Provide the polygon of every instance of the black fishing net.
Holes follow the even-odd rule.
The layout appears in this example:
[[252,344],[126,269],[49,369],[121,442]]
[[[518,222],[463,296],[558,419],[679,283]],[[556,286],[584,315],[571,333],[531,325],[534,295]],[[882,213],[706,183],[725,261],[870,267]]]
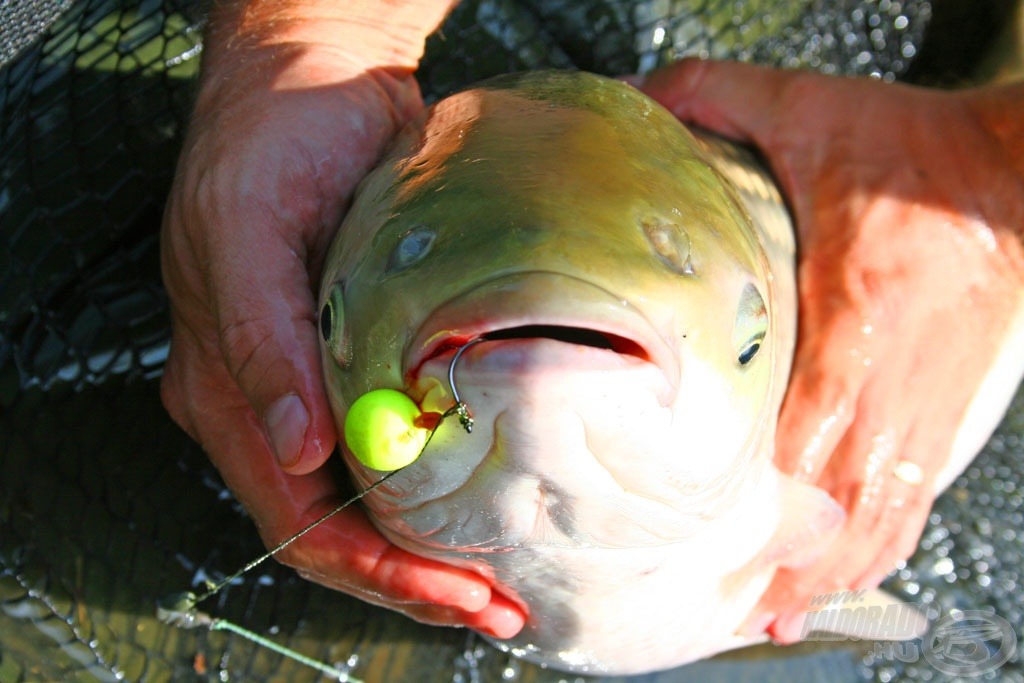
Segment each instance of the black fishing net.
[[[231,571],[261,549],[254,532],[194,445],[168,421],[158,403],[157,384],[169,337],[167,302],[158,276],[157,233],[200,62],[204,6],[185,0],[25,2],[0,3],[0,434],[0,680],[313,680],[319,675],[228,634],[181,631],[154,620],[154,601],[217,571]],[[547,67],[580,68],[613,75],[647,70],[683,56],[698,55],[888,79],[955,81],[963,78],[1012,3],[869,0],[603,0],[465,0],[430,41],[419,77],[428,101],[496,72]],[[330,662],[349,662],[370,680],[556,680],[560,678],[499,655],[463,632],[427,628],[295,579],[290,570],[268,565],[255,577],[229,589],[212,610]],[[984,522],[986,530],[950,549],[958,537],[938,520],[928,531],[946,539],[918,554],[925,565],[961,553],[952,575],[983,561],[987,584],[938,593],[964,608],[986,605],[1020,622],[1019,577],[1021,498],[1016,485],[1021,454],[1019,424],[978,461],[995,473],[961,480],[974,515],[956,523],[968,530]],[[860,663],[863,652],[808,647],[792,655],[763,655],[752,669],[742,657],[651,680],[771,680],[838,679],[847,674],[885,679],[916,672],[888,661]],[[901,579],[907,600],[929,580],[926,567]],[[1015,659],[1000,674],[1022,680]],[[976,549],[995,534],[998,553]],[[410,648],[396,659],[388,651],[399,644]],[[802,668],[789,666],[789,657],[804,657]],[[950,573],[932,573],[940,588]]]

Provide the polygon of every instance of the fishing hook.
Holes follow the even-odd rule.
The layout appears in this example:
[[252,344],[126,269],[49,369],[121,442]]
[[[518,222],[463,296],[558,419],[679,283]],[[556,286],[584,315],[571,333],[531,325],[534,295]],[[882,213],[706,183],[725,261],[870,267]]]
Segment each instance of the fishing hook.
[[[281,542],[265,553],[246,564],[234,573],[218,582],[208,582],[204,593],[196,594],[191,592],[179,593],[169,596],[158,606],[158,616],[162,621],[185,628],[204,626],[215,628],[227,628],[225,620],[215,620],[196,609],[197,605],[220,591],[233,581],[251,570],[330,518],[354,503],[392,477],[403,468],[388,473],[381,478]],[[457,349],[449,367],[448,380],[455,404],[441,415],[441,419],[433,428],[420,453],[422,455],[443,420],[453,415],[457,415],[462,426],[468,434],[472,432],[473,420],[469,413],[468,405],[459,396],[455,381],[455,366],[464,351],[471,346],[486,339],[478,336]]]
[[448,382],[455,402],[455,406],[445,413],[445,417],[451,414],[457,414],[461,425],[467,433],[472,433],[474,421],[470,415],[467,404],[461,400],[456,387],[454,374],[456,365],[461,356],[470,346],[486,340],[486,337],[481,336],[470,340],[457,349],[450,363],[448,374]]

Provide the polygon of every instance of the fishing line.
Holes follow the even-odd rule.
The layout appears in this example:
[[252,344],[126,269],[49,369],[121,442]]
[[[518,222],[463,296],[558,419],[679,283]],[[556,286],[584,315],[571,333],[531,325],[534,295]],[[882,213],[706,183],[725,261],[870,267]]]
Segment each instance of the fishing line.
[[[233,632],[249,640],[342,681],[357,683],[362,682],[344,671],[274,642],[227,620],[213,617],[197,609],[197,605],[218,593],[233,582],[326,521],[362,498],[406,467],[393,470],[278,544],[270,550],[247,563],[237,571],[218,582],[206,580],[206,591],[198,595],[190,591],[174,593],[159,601],[157,607],[157,618],[165,623],[187,629],[202,627]],[[460,398],[455,381],[455,366],[467,348],[486,339],[486,337],[477,337],[465,343],[456,350],[448,369],[448,382],[455,404],[444,412],[433,426],[413,463],[422,456],[445,419],[454,415],[458,417],[459,423],[467,433],[472,433],[473,422],[468,405]]]

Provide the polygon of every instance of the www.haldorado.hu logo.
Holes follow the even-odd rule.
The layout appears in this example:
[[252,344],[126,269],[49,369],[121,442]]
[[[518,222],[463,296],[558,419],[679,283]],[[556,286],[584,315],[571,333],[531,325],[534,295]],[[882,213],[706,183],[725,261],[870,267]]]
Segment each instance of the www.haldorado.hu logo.
[[846,591],[812,597],[811,607],[817,609],[806,613],[801,634],[802,639],[821,641],[876,640],[872,653],[876,658],[902,661],[908,663],[920,661],[922,657],[938,671],[952,676],[969,677],[978,676],[1001,667],[1013,656],[1017,643],[1016,633],[1009,622],[995,614],[977,610],[958,612],[943,617],[928,628],[929,621],[937,616],[934,606],[898,602],[894,600],[878,602],[865,591]]
[[923,612],[914,605],[893,600],[880,600],[881,593],[856,590],[813,596],[810,603],[812,610],[805,613],[801,634],[802,640],[833,641],[856,640],[891,640],[902,641],[921,637],[927,632],[929,620],[927,612]]

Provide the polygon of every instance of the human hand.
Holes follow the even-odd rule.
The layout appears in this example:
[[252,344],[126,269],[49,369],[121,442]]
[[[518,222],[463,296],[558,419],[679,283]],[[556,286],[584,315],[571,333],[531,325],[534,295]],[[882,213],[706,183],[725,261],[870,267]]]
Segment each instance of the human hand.
[[[203,446],[233,492],[251,513],[266,544],[276,544],[335,506],[340,492],[324,464],[338,440],[324,390],[318,350],[314,290],[326,249],[354,189],[400,126],[424,108],[413,74],[426,36],[442,19],[449,3],[424,0],[404,3],[308,3],[300,9],[273,2],[254,2],[214,18],[193,118],[167,208],[162,235],[162,267],[172,307],[173,338],[162,386],[163,401],[173,417]],[[523,613],[476,574],[411,555],[386,541],[359,510],[349,508],[276,555],[307,578],[431,623],[465,625],[506,638],[522,626]],[[361,10],[373,12],[372,20],[355,16]]]
[[1020,230],[1024,223],[1024,167],[1021,154],[1024,89],[941,92],[862,79],[845,79],[736,64],[686,61],[650,75],[641,88],[683,119],[761,148],[794,212],[798,233],[799,332],[792,377],[780,416],[776,460],[779,469],[822,487],[848,510],[843,532],[813,562],[800,568],[780,570],[750,624],[770,625],[771,634],[782,643],[797,640],[810,595],[877,586],[893,566],[914,552],[941,479],[949,479],[950,449],[967,407],[989,369],[1024,296],[1024,260]]

